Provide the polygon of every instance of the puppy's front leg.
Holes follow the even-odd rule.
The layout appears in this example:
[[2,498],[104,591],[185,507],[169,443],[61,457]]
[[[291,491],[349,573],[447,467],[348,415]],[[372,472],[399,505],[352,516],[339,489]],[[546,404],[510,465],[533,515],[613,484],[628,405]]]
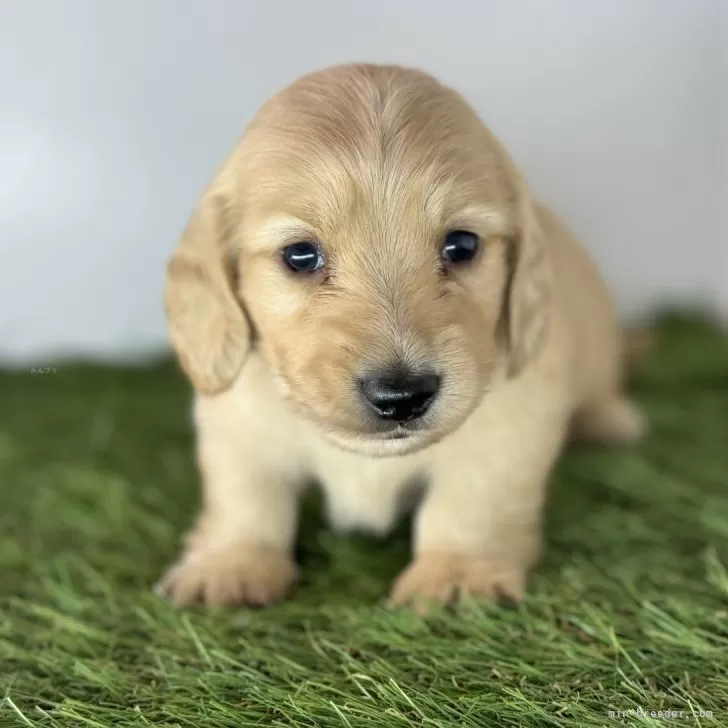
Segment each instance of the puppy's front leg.
[[456,443],[437,460],[427,495],[416,517],[414,539],[414,560],[394,584],[390,597],[394,604],[412,604],[419,608],[430,602],[444,604],[456,600],[462,595],[492,599],[502,597],[517,601],[523,596],[527,573],[538,562],[541,539],[541,518],[547,479],[563,438],[564,423],[554,423],[537,434],[529,424],[524,429],[511,422],[486,432],[480,437],[466,434],[464,443]]
[[243,603],[253,605],[264,605],[283,598],[294,583],[296,574],[292,553],[296,527],[300,479],[291,464],[271,453],[271,447],[257,442],[243,441],[239,433],[211,432],[203,428],[199,430],[198,455],[204,490],[203,508],[195,528],[188,537],[185,552],[160,583],[158,590],[179,605],[200,601],[209,604]]

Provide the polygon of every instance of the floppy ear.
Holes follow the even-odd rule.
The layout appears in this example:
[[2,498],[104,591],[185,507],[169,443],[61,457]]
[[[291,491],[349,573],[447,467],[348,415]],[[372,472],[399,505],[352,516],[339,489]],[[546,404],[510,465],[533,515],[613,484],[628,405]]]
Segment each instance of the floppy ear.
[[183,369],[197,390],[205,394],[216,394],[228,388],[238,373],[250,347],[250,333],[247,319],[233,290],[233,275],[231,256],[229,212],[227,203],[223,195],[211,187],[202,196],[167,266],[165,292],[165,308],[170,331],[170,338]]
[[521,226],[513,250],[509,291],[508,308],[509,376],[517,376],[534,356],[542,343],[547,329],[551,296],[551,273],[545,245],[545,236],[538,219],[537,210],[527,193],[522,201]]

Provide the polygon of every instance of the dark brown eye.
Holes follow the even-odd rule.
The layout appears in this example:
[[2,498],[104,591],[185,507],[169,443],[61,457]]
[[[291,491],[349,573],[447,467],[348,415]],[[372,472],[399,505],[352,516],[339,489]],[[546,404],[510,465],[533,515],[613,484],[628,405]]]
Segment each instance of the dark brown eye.
[[473,233],[463,230],[456,230],[448,233],[445,238],[442,248],[442,256],[445,261],[452,264],[456,264],[469,261],[474,257],[477,251],[478,243],[478,237]]
[[307,241],[302,241],[286,246],[282,251],[283,260],[290,269],[298,273],[309,273],[319,270],[324,264],[324,258],[319,248],[315,243]]

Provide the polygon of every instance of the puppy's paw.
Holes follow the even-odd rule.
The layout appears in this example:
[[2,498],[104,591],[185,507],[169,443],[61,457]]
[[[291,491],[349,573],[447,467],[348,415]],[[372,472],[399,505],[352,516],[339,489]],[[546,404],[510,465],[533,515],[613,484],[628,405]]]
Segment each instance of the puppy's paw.
[[199,603],[210,605],[246,604],[252,606],[265,606],[284,598],[296,581],[296,567],[287,552],[269,546],[253,543],[238,543],[222,546],[198,545],[188,549],[179,562],[172,566],[155,588],[156,593],[167,598],[177,606]]
[[397,579],[390,593],[390,602],[394,605],[409,605],[422,614],[430,604],[446,605],[467,596],[478,599],[495,600],[504,599],[514,602],[520,601],[525,593],[526,570],[507,565],[501,565],[485,558],[468,555],[425,553],[419,556]]

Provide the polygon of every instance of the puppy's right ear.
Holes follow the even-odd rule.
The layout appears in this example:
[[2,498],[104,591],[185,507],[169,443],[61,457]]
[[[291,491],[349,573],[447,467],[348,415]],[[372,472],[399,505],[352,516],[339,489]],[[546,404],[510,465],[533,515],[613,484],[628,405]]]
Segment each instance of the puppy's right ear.
[[250,347],[250,331],[246,316],[233,290],[233,282],[230,213],[226,199],[213,185],[202,196],[167,266],[165,292],[165,308],[170,331],[170,339],[183,369],[197,390],[205,394],[216,394],[228,388],[240,370]]
[[538,218],[537,209],[525,190],[522,194],[522,216],[519,233],[514,247],[509,295],[509,318],[510,376],[517,376],[535,355],[544,340],[549,322],[549,311],[552,294],[551,274],[545,247],[545,237]]

